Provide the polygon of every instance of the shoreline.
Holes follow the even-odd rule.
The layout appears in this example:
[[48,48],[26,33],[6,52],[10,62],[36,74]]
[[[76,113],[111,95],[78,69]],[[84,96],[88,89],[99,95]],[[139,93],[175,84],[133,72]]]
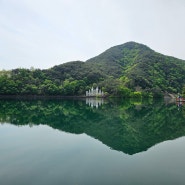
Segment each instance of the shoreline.
[[92,96],[86,97],[88,96],[69,96],[53,95],[0,95],[0,99],[21,99],[19,100],[25,99],[32,100],[36,99],[34,100],[39,99],[79,99],[94,98],[106,98],[104,97],[100,97]]

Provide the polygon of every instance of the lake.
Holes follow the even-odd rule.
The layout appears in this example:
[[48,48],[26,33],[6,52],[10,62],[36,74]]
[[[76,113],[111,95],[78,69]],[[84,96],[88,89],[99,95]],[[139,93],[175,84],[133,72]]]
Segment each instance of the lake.
[[178,105],[161,101],[146,101],[142,102],[131,100],[125,100],[113,99],[109,100],[99,99],[83,99],[79,100],[0,100],[0,184],[3,185],[96,185],[147,185],[151,184],[156,185],[178,185],[185,184],[185,113],[185,109],[183,105]]

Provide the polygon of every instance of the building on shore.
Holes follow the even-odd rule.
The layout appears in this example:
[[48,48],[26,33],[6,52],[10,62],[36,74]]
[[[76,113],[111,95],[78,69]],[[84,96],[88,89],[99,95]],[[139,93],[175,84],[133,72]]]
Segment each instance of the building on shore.
[[86,91],[86,97],[103,97],[104,96],[104,92],[100,89],[97,87],[95,90],[93,87],[88,91]]

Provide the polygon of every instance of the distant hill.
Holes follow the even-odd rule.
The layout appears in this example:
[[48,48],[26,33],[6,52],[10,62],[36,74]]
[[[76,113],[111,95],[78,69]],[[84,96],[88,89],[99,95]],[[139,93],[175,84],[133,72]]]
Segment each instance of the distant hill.
[[160,95],[165,92],[174,93],[182,92],[182,90],[185,84],[185,61],[172,57],[163,55],[154,51],[145,45],[133,42],[129,42],[124,44],[112,47],[101,54],[84,62],[80,61],[74,61],[55,66],[46,70],[42,70],[14,69],[6,75],[0,75],[0,94],[29,94],[52,95],[83,95],[89,88],[98,86],[108,94],[119,96],[127,96],[136,91],[142,92],[143,94]]

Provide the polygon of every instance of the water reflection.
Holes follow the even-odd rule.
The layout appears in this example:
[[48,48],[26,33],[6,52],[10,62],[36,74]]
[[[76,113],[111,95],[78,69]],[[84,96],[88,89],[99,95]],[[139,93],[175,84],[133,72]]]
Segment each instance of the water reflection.
[[93,107],[97,108],[104,104],[104,99],[102,98],[86,98],[86,104],[93,108],[95,108]]
[[[75,100],[45,101],[16,101],[0,100],[0,123],[10,123],[16,125],[30,125],[31,128],[34,125],[46,125],[59,130],[71,133],[80,134],[85,133],[90,136],[97,139],[111,148],[131,155],[140,152],[144,151],[156,144],[164,141],[174,139],[185,135],[185,127],[184,120],[185,116],[184,107],[182,107],[182,111],[177,111],[177,104],[166,104],[163,102],[156,102],[152,103],[148,102],[143,103],[139,102],[125,101],[127,100],[120,101],[115,99],[103,105],[103,100],[100,99],[94,100],[87,99],[79,101]],[[92,107],[98,107],[98,109],[92,109]],[[89,107],[85,104],[91,105]]]

